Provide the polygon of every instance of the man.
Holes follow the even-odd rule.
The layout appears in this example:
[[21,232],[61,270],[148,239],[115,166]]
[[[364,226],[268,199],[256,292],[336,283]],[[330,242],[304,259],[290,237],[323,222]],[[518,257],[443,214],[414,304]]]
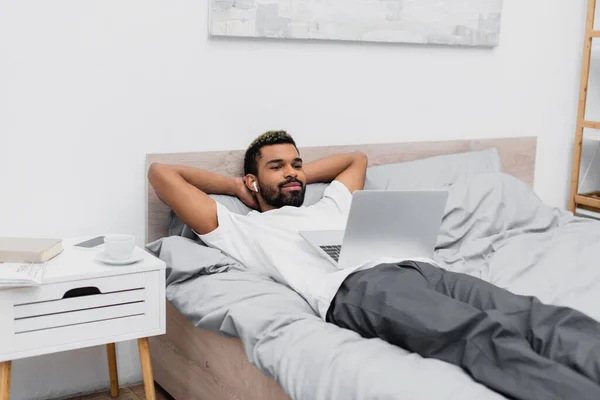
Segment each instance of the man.
[[[367,264],[341,270],[335,268],[300,237],[298,230],[343,229],[349,210],[353,191],[363,190],[368,158],[362,153],[333,155],[304,165],[293,138],[283,130],[262,134],[249,146],[244,160],[245,177],[232,179],[211,172],[184,166],[152,165],[149,171],[149,180],[162,200],[209,245],[219,249],[252,270],[262,273],[298,292],[325,321],[354,331],[367,338],[377,337],[426,357],[436,358],[462,367],[477,381],[509,397],[517,399],[600,399],[600,323],[573,309],[542,304],[536,298],[516,295],[473,277],[444,270],[430,260],[373,260]],[[206,193],[236,196],[254,210],[245,216],[232,213],[209,197]],[[319,203],[303,207],[306,184],[331,181]]]

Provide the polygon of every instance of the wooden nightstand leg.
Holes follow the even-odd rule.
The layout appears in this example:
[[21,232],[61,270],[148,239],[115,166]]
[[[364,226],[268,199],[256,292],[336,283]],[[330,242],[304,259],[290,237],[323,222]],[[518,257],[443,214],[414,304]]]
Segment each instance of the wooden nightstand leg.
[[6,361],[4,362],[0,362],[0,400],[9,400],[10,389],[11,371],[11,361]]
[[106,345],[109,372],[110,380],[110,392],[112,397],[119,397],[119,389],[118,372],[117,365],[115,343],[110,343]]
[[138,340],[138,345],[140,356],[144,385],[146,400],[156,400],[155,391],[152,368],[150,354],[148,338],[142,338]]

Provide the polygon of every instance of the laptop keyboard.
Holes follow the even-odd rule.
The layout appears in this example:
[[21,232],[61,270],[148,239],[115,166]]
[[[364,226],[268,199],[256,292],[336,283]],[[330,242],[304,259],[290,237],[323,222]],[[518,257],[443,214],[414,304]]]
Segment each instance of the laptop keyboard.
[[332,258],[337,262],[338,262],[340,252],[341,248],[341,245],[325,245],[321,246],[318,246],[324,251]]

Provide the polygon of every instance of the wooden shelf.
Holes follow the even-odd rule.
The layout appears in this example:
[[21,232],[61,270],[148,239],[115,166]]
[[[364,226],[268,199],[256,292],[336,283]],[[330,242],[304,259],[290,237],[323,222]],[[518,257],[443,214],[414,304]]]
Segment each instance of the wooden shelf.
[[594,192],[584,194],[580,194],[575,197],[576,204],[582,205],[595,210],[600,210],[600,191]]
[[595,220],[600,221],[600,213],[596,210],[586,208],[582,206],[578,206],[576,210],[575,215],[579,216],[577,217],[582,217]]
[[594,30],[592,31],[590,36],[593,38],[599,38],[600,36],[600,30]]
[[584,121],[583,124],[584,128],[596,129],[600,129],[600,122],[588,121]]

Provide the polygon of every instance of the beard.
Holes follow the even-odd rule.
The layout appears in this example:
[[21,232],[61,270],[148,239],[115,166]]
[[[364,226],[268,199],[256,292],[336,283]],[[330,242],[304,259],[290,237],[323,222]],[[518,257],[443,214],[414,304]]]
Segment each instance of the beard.
[[[303,204],[305,195],[305,184],[297,179],[291,179],[274,186],[264,186],[259,183],[260,191],[264,201],[272,207],[280,208],[286,206],[300,207]],[[301,190],[297,191],[284,191],[283,186],[292,182],[301,184]]]

